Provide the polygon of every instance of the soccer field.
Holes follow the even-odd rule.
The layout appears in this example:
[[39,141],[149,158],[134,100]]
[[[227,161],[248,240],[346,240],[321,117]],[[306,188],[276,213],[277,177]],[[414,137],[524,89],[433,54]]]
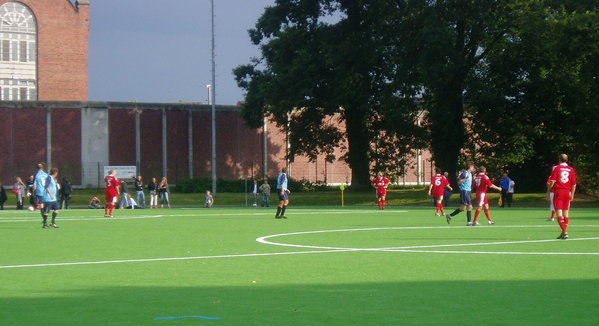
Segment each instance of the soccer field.
[[556,222],[547,222],[548,211],[539,209],[492,209],[497,225],[487,225],[482,213],[480,227],[465,227],[465,213],[457,215],[449,226],[444,217],[435,217],[433,208],[392,207],[382,211],[372,208],[299,208],[290,206],[287,220],[274,220],[274,209],[200,209],[118,210],[114,219],[101,218],[102,210],[72,210],[60,212],[58,229],[42,229],[39,214],[25,211],[0,211],[0,325],[477,325],[596,325],[599,318],[599,209],[573,209],[569,240],[556,240],[560,230]]

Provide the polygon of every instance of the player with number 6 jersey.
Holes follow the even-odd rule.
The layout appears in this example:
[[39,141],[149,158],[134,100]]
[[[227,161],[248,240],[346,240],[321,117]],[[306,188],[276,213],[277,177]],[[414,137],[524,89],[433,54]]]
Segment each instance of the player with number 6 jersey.
[[435,214],[436,216],[445,215],[444,207],[443,203],[445,191],[445,189],[453,190],[449,183],[449,182],[445,176],[441,174],[441,169],[435,168],[436,174],[432,177],[428,192],[428,195],[434,197],[436,205],[436,209]]
[[568,156],[565,154],[561,154],[559,158],[560,164],[555,167],[549,179],[548,191],[553,191],[554,195],[553,202],[559,224],[562,231],[558,239],[566,240],[569,237],[567,231],[569,223],[569,216],[570,204],[574,197],[576,186],[576,173],[574,169],[567,164],[568,160]]

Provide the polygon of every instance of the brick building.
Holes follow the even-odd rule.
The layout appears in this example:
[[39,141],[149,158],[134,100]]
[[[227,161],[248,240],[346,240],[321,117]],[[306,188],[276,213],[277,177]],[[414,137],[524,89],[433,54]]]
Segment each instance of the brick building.
[[[88,102],[88,44],[90,9],[90,1],[48,0],[26,0],[14,1],[0,0],[0,182],[11,185],[14,176],[26,177],[32,173],[34,163],[44,161],[56,167],[76,185],[100,187],[104,165],[123,165],[136,166],[143,176],[166,176],[173,182],[190,177],[209,177],[211,173],[211,138],[209,106],[197,104],[153,103]],[[247,128],[239,115],[239,107],[218,105],[217,110],[217,177],[228,179],[260,177],[266,174],[273,178],[286,164],[292,178],[331,183],[351,183],[351,172],[346,163],[339,161],[328,163],[320,156],[314,163],[298,156],[293,163],[286,162],[287,142],[285,133],[269,122],[257,131]],[[416,155],[405,177],[394,180],[399,183],[422,183],[433,172],[429,154]],[[344,154],[339,148],[335,154],[339,157]]]
[[49,0],[22,0],[16,1],[0,0],[0,99],[13,101],[28,100],[55,101],[84,101],[88,99],[88,41],[90,12],[89,1]]

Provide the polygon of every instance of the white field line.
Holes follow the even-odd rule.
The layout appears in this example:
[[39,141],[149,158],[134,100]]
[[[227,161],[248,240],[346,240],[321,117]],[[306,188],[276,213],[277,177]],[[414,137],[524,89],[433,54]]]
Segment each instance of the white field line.
[[[303,254],[310,254],[365,251],[394,252],[419,253],[439,253],[443,254],[447,253],[460,254],[505,254],[528,255],[599,255],[599,253],[574,253],[552,252],[494,252],[472,251],[443,251],[415,250],[419,248],[472,246],[477,245],[494,245],[526,243],[537,242],[560,242],[565,240],[532,240],[501,242],[433,245],[421,246],[412,246],[388,248],[347,248],[325,247],[284,244],[267,241],[264,239],[289,235],[335,232],[382,230],[411,229],[445,229],[449,226],[442,226],[438,227],[397,227],[354,229],[330,230],[309,231],[271,235],[258,238],[256,241],[266,244],[281,246],[322,249],[321,250],[269,253],[238,254],[226,255],[158,258],[113,260],[97,261],[36,264],[10,265],[0,265],[0,269],[30,268],[39,267],[64,266],[105,264],[142,262],[174,261],[191,260],[222,258],[232,258],[288,255]],[[494,226],[493,228],[501,227],[506,228],[544,227],[548,226]],[[599,237],[595,238],[589,238],[571,239],[566,241],[589,240],[599,240]],[[579,227],[597,227],[598,225],[579,225]]]
[[[235,216],[272,216],[273,212],[264,212],[260,213],[215,213],[205,214],[201,213],[197,214],[162,214],[150,215],[130,216],[107,218],[101,216],[96,217],[90,216],[87,217],[83,216],[61,217],[59,214],[58,220],[63,221],[91,221],[114,220],[153,219],[151,218],[174,217],[212,217]],[[350,214],[363,214],[365,211],[344,211],[340,210],[334,211],[318,211],[302,212],[296,211],[295,215],[327,215]],[[40,222],[40,217],[38,213],[29,213],[36,215],[26,218],[0,218],[0,222]],[[370,212],[375,214],[394,213],[407,213],[408,211],[397,210],[395,211],[376,211]]]
[[[343,232],[370,231],[385,230],[407,230],[430,229],[448,229],[467,228],[471,229],[474,227],[466,226],[429,226],[427,227],[389,227],[371,228],[349,229],[324,230],[287,233],[278,234],[261,237],[255,240],[258,242],[270,245],[314,249],[321,249],[332,250],[336,249],[341,250],[383,250],[425,248],[431,247],[452,246],[457,246],[455,245],[433,245],[427,246],[405,247],[377,248],[349,248],[337,247],[315,246],[280,243],[266,240],[271,238],[295,235],[316,234],[320,233]],[[555,225],[495,225],[491,227],[479,227],[479,229],[512,228],[555,228]],[[507,243],[492,243],[470,244],[460,244],[460,246],[475,245],[498,244],[509,244]],[[599,227],[599,225],[576,225],[576,227]],[[555,238],[550,240],[537,240],[544,242],[552,242],[557,240]],[[599,239],[599,238],[588,238],[591,239]]]
[[[320,253],[341,252],[345,250],[335,250],[328,251],[322,250],[316,251],[283,252],[269,253],[240,254],[226,255],[205,256],[185,257],[156,258],[142,259],[134,259],[114,260],[98,261],[76,262],[51,263],[39,264],[11,265],[0,265],[0,269],[23,268],[41,267],[62,266],[87,265],[104,264],[126,263],[139,262],[149,262],[172,261],[195,260],[207,259],[224,258],[258,257],[263,256],[297,255],[298,254],[315,254]],[[355,251],[353,250],[346,250],[347,251]]]

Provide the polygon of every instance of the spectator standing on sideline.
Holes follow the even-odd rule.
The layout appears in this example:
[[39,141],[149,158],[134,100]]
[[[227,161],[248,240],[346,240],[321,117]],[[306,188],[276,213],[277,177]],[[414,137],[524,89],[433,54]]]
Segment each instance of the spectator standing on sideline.
[[150,195],[150,208],[157,208],[158,198],[158,190],[159,186],[157,180],[157,178],[153,177],[147,187],[148,190]]
[[253,204],[252,206],[255,207],[257,207],[258,189],[257,179],[256,181],[254,178],[252,186]]
[[564,240],[568,238],[569,214],[570,206],[571,202],[574,198],[576,187],[576,173],[574,169],[567,164],[568,160],[568,156],[562,153],[559,157],[560,164],[555,167],[549,180],[549,188],[554,191],[554,205],[559,225],[562,231],[560,235],[556,238]]
[[26,184],[26,189],[27,193],[26,194],[29,198],[29,200],[30,206],[35,208],[36,206],[35,194],[34,187],[34,177],[35,176],[31,175],[25,184]]
[[210,190],[206,190],[205,199],[205,208],[210,208],[213,206],[214,200]]
[[60,185],[60,194],[59,196],[60,200],[59,205],[60,209],[65,210],[63,209],[68,209],[69,203],[71,199],[72,188],[70,183],[69,183],[68,179],[63,177],[61,182]]
[[513,201],[513,197],[515,189],[515,184],[514,180],[510,178],[510,181],[508,190],[506,198],[508,207],[511,207]]
[[447,223],[449,224],[454,216],[467,209],[467,226],[472,226],[472,208],[473,210],[471,194],[473,179],[472,172],[476,171],[473,164],[469,164],[465,170],[461,173],[458,179],[458,184],[460,188],[460,207],[450,214],[446,214]]
[[58,201],[58,195],[60,187],[56,180],[58,173],[58,168],[51,168],[45,182],[44,188],[43,203],[44,203],[43,207],[42,217],[43,215],[43,228],[48,229],[49,227],[47,221],[50,211],[52,211],[52,217],[50,227],[59,228],[59,227],[55,222],[57,216],[59,212]]
[[12,192],[15,194],[17,202],[16,203],[16,209],[18,210],[22,210],[24,206],[24,200],[26,192],[26,185],[25,185],[20,177],[16,177],[13,186]]
[[101,201],[100,200],[97,196],[94,195],[91,199],[89,203],[88,208],[93,209],[99,209],[103,208],[100,206]]
[[[500,179],[501,195],[501,203],[500,207],[505,207],[505,206],[508,201],[508,193],[510,186],[510,182],[511,180],[508,175],[508,171],[504,172],[502,178]],[[509,203],[507,207],[510,207]],[[510,203],[511,205],[511,200]]]
[[290,192],[287,187],[288,179],[286,173],[287,169],[283,167],[277,179],[277,190],[279,197],[280,202],[279,203],[275,217],[277,219],[288,219],[285,215],[286,208],[289,204],[289,200],[288,196]]
[[135,181],[135,185],[136,197],[138,205],[142,208],[146,208],[146,202],[144,190],[144,185],[143,180],[141,175],[139,175]]
[[4,204],[7,200],[8,199],[5,188],[4,187],[0,181],[0,210],[4,210]]
[[261,206],[264,207],[270,207],[269,202],[270,195],[271,191],[271,188],[269,184],[267,179],[265,179],[263,184],[261,186],[260,184],[259,190],[262,194],[262,201]]
[[166,177],[163,177],[159,185],[159,192],[161,200],[161,208],[163,208],[165,203],[169,209],[171,207],[169,199],[169,188],[168,181]]
[[[454,190],[450,188],[446,188],[445,191],[443,201],[444,207],[448,207],[450,202],[451,194],[452,196],[452,190]],[[448,178],[449,174],[448,172],[444,172],[443,175],[447,180],[450,180],[446,178]]]
[[119,206],[122,209],[124,209],[129,206],[128,197],[128,185],[126,181],[127,180],[122,179],[120,180],[121,188],[121,200]]

